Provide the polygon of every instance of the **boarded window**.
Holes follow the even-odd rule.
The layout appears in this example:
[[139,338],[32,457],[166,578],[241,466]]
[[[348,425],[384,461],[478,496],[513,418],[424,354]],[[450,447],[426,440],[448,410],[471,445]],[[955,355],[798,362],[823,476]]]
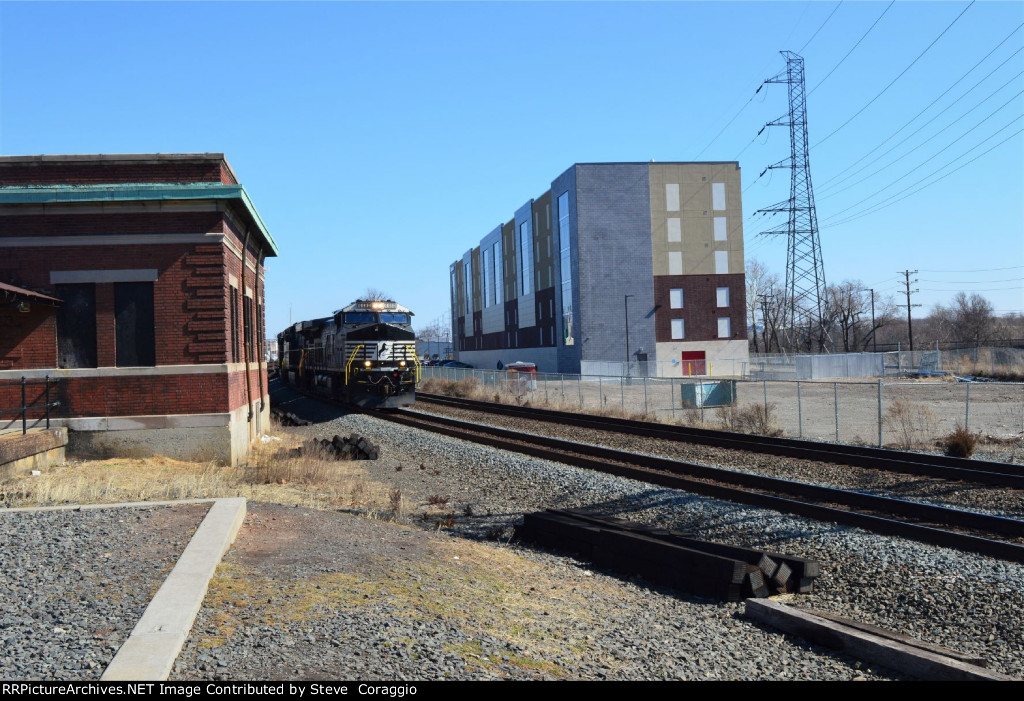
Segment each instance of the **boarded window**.
[[712,206],[714,210],[722,210],[726,209],[726,200],[725,183],[712,183]]
[[729,252],[727,251],[715,251],[715,274],[728,274],[729,272],[728,260]]
[[234,362],[240,362],[241,358],[239,324],[239,296],[238,289],[233,286],[230,289],[230,300],[231,304],[230,317],[231,346],[229,356],[229,361]]
[[671,319],[671,337],[675,340],[680,340],[685,338],[684,323],[684,319]]
[[726,217],[713,217],[714,237],[714,241],[727,241],[727,221]]
[[731,338],[731,322],[730,318],[718,318],[718,338]]
[[98,368],[97,355],[95,297],[95,283],[84,284],[67,284],[57,285],[58,296],[64,301],[57,313],[57,343],[59,368]]
[[666,207],[667,211],[680,211],[680,188],[679,184],[670,184],[666,184]]
[[684,304],[683,299],[683,289],[670,289],[670,308],[675,309],[683,308]]
[[682,275],[683,271],[682,252],[669,252],[668,256],[669,270],[669,275]]
[[667,218],[667,240],[670,242],[681,242],[681,221],[679,217]]
[[245,350],[244,360],[251,360],[253,357],[253,321],[252,300],[247,295],[243,301],[243,341],[245,345],[244,352]]
[[155,366],[155,335],[153,282],[125,282],[114,284],[116,365],[122,367]]

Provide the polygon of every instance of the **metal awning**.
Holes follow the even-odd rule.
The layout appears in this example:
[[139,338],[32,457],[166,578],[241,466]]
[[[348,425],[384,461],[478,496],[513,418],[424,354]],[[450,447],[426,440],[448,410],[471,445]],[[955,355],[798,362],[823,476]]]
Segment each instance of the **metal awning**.
[[45,295],[41,293],[7,284],[0,282],[0,304],[10,304],[22,301],[34,302],[51,306],[58,306],[63,303],[61,299]]

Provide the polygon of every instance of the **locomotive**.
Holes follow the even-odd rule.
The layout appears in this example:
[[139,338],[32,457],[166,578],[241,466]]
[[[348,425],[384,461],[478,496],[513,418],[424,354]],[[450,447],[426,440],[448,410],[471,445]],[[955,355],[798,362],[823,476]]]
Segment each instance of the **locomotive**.
[[420,377],[421,367],[416,354],[415,334],[411,323],[412,311],[392,301],[358,300],[327,317],[295,323],[277,336],[281,377],[283,381],[305,392],[368,408],[397,408],[411,405],[415,399],[415,387]]

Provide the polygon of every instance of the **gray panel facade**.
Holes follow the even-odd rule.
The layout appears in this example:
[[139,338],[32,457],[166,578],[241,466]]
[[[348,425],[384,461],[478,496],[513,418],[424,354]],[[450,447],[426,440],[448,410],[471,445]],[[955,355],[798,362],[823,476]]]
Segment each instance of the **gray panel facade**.
[[[573,165],[551,182],[551,197],[553,205],[553,213],[556,247],[560,249],[562,245],[557,223],[561,213],[557,208],[558,198],[564,193],[568,192],[570,241],[572,307],[577,319],[576,323],[578,328],[578,311],[580,307],[579,272],[579,263],[577,237],[576,170],[577,166]],[[556,283],[555,290],[557,350],[557,366],[560,372],[578,374],[580,370],[582,339],[577,332],[574,345],[568,346],[564,345],[565,331],[561,314],[562,304],[562,285]],[[560,255],[555,255],[556,281],[560,283],[563,278]]]
[[625,295],[629,295],[629,349],[632,360],[640,348],[653,359],[655,354],[654,297],[651,239],[649,168],[647,164],[577,164],[576,169],[576,223],[578,284],[580,299],[576,307],[579,320],[578,342],[583,360],[626,360],[625,336],[626,320]]

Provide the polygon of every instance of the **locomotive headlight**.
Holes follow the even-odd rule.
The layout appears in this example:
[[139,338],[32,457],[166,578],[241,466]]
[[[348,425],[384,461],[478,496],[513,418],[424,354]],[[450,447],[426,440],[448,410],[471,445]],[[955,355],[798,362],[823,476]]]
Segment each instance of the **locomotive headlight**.
[[399,366],[401,367],[405,367],[406,365],[406,360],[405,362],[404,360],[399,362]]
[[366,368],[370,368],[372,366],[372,362],[368,360],[366,360],[365,362],[364,360],[364,365]]

